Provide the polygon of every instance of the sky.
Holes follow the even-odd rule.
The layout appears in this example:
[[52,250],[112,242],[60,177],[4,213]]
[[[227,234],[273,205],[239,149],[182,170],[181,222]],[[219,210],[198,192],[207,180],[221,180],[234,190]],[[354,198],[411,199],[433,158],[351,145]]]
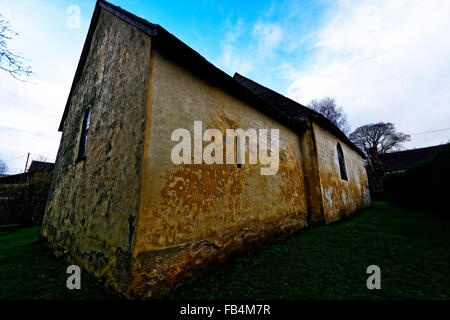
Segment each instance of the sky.
[[[313,99],[333,96],[346,113],[352,130],[366,124],[378,122],[393,122],[398,130],[411,135],[411,141],[404,144],[404,148],[418,148],[450,142],[450,0],[333,1],[327,0],[306,1],[300,0],[236,0],[164,1],[112,0],[111,2],[151,22],[162,26],[218,67],[230,75],[238,72],[305,105]],[[28,152],[31,159],[45,158],[49,161],[55,161],[61,134],[57,131],[76,69],[95,5],[94,0],[0,0],[0,13],[19,34],[8,46],[26,58],[34,73],[26,82],[18,81],[0,70],[0,158],[7,163],[10,173],[23,172]]]

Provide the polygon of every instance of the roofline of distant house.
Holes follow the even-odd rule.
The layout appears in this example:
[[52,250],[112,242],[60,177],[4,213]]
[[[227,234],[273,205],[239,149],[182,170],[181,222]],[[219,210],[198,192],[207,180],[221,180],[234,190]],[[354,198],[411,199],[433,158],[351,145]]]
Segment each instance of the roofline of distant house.
[[[90,49],[92,40],[102,8],[114,15],[152,37],[152,44],[163,54],[175,60],[192,72],[207,78],[211,84],[226,88],[245,101],[249,101],[253,106],[275,120],[283,124],[294,131],[299,132],[304,129],[305,125],[304,121],[295,121],[237,82],[229,75],[212,64],[194,50],[173,35],[157,24],[153,24],[123,9],[103,0],[98,0],[94,12],[76,71],[58,130],[63,131],[64,122],[68,114],[70,102],[74,91],[82,75],[83,71]],[[365,159],[364,153],[351,142],[341,130],[336,127],[333,123],[320,114],[309,117],[313,120],[322,125],[335,135],[339,137],[353,149],[359,153]]]

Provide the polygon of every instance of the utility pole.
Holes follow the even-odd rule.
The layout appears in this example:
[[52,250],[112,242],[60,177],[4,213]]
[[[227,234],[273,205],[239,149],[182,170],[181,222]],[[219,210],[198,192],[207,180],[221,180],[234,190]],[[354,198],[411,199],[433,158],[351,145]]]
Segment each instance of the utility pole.
[[28,163],[29,159],[30,153],[28,153],[25,167],[24,173],[26,173]]

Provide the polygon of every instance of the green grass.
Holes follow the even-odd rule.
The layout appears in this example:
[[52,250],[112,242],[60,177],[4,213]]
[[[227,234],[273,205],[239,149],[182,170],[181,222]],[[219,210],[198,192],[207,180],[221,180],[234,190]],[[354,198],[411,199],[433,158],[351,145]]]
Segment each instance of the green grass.
[[67,276],[66,271],[69,264],[62,260],[54,257],[50,251],[39,239],[40,227],[32,227],[18,230],[14,232],[0,232],[0,300],[63,300],[104,299],[112,298],[113,297],[103,291],[101,285],[91,278],[82,273],[81,290],[67,290],[66,285]]
[[[450,257],[450,221],[423,213],[395,208],[386,203],[375,203],[374,208],[348,220],[331,225],[309,229],[296,235],[257,254],[243,259],[237,264],[230,264],[197,281],[194,286],[180,290],[176,297],[182,299],[450,299],[450,292],[448,276]],[[367,277],[366,270],[369,265],[378,265],[381,269],[381,290],[368,290],[366,286]]]
[[[386,203],[375,203],[374,208],[350,219],[336,224],[304,230],[284,241],[276,244],[265,250],[220,266],[192,284],[180,289],[172,298],[179,299],[450,299],[450,283],[448,277],[450,257],[450,220],[424,213],[396,208]],[[67,263],[55,258],[38,239],[39,228],[29,228],[10,233],[0,233],[0,299],[107,299],[112,297],[104,293],[97,282],[83,275],[81,291],[65,289]],[[366,268],[370,265],[378,265],[381,269],[381,290],[368,290],[366,286]]]

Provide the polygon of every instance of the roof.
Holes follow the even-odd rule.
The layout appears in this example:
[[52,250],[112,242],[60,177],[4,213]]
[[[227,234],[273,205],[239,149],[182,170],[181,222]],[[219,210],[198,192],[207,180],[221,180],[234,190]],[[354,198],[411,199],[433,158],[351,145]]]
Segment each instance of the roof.
[[194,50],[160,26],[149,22],[103,0],[98,0],[94,12],[80,59],[70,91],[59,128],[59,132],[63,130],[64,122],[67,116],[72,95],[82,75],[98,20],[102,9],[107,11],[152,37],[152,46],[156,47],[163,54],[170,58],[175,60],[189,70],[199,76],[207,79],[210,84],[222,87],[250,104],[262,112],[297,132],[304,129],[306,119],[313,119],[338,137],[365,158],[364,153],[351,142],[342,131],[326,118],[320,114],[294,101],[260,85],[253,81],[237,74],[233,78],[209,62]]
[[54,163],[38,161],[32,161],[32,162],[28,170],[28,172],[41,171],[49,171],[53,170],[55,165]]
[[321,114],[305,106],[258,83],[235,72],[233,79],[249,90],[294,121],[300,121],[304,119],[309,119],[313,120],[331,132],[357,152],[364,158],[366,157],[363,152],[351,142],[347,136],[333,123],[327,118]]
[[383,154],[379,155],[379,160],[382,164],[384,168],[385,172],[397,171],[406,169],[410,166],[427,158],[431,156],[441,149],[445,145],[437,145],[439,146],[434,146],[423,148],[407,150],[388,153]]
[[285,114],[289,116],[293,119],[297,119],[298,120],[316,113],[318,113],[286,97],[250,79],[243,76],[236,72],[233,78],[239,83],[254,93],[259,97],[275,107]]

